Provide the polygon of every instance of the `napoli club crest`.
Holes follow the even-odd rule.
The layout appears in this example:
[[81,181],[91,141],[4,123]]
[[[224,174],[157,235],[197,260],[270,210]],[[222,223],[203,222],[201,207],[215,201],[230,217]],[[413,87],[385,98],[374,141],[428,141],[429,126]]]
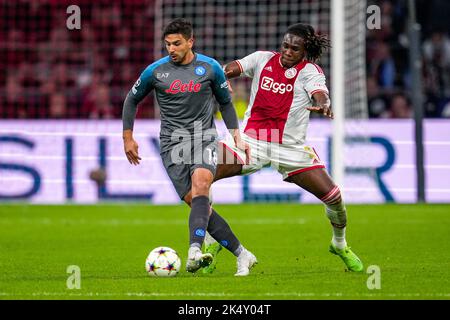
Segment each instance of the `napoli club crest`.
[[297,70],[294,68],[290,68],[285,71],[285,77],[289,79],[291,79],[295,77],[297,73]]
[[195,68],[195,74],[201,76],[205,74],[206,73],[206,69],[202,66],[199,66]]

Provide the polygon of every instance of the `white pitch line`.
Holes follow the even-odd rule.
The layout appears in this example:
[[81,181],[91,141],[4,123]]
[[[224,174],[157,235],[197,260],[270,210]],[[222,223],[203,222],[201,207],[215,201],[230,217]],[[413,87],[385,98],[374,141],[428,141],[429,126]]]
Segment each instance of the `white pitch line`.
[[176,296],[197,297],[280,297],[359,297],[438,297],[450,298],[450,293],[358,293],[353,294],[335,293],[323,293],[301,292],[277,292],[255,293],[235,293],[213,292],[186,292],[154,293],[132,292],[119,292],[115,293],[95,292],[76,293],[74,292],[42,292],[18,293],[0,292],[0,296],[31,296],[35,297],[40,296],[58,296],[81,297],[104,297],[117,296],[140,297],[172,297]]

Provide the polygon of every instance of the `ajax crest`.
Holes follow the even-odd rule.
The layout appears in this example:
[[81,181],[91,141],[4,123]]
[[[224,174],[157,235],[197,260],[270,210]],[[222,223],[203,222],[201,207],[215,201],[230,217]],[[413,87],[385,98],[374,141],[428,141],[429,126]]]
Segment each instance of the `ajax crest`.
[[285,71],[285,77],[289,79],[291,79],[295,77],[297,73],[297,70],[294,68],[289,68],[289,69]]

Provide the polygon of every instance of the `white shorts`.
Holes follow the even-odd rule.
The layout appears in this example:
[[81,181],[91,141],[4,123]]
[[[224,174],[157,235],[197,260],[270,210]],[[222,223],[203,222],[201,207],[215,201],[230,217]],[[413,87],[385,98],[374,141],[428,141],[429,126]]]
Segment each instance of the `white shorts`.
[[281,144],[269,142],[252,138],[241,132],[242,139],[249,144],[251,154],[250,165],[245,165],[245,152],[237,148],[232,138],[228,135],[226,139],[220,141],[243,165],[242,174],[245,175],[253,173],[264,167],[269,165],[282,174],[284,180],[293,175],[306,171],[319,168],[326,168],[313,148],[309,146],[297,144],[291,145]]

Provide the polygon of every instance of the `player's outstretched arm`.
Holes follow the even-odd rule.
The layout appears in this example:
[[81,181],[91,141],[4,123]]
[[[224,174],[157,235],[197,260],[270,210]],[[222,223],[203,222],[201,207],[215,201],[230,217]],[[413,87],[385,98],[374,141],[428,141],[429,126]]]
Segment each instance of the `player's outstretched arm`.
[[133,139],[133,126],[137,109],[137,101],[132,94],[129,93],[126,98],[123,107],[122,117],[123,123],[123,134],[124,150],[127,158],[130,164],[138,165],[141,159],[138,154],[138,146],[137,142]]
[[124,150],[128,160],[131,164],[137,165],[139,164],[141,159],[138,154],[138,145],[136,141],[134,139],[132,134],[132,130],[124,130],[123,132]]
[[320,91],[313,94],[312,97],[314,104],[313,106],[309,107],[307,107],[307,110],[318,113],[322,114],[332,119],[334,118],[333,113],[331,107],[331,102],[329,97],[327,93],[323,91]]

